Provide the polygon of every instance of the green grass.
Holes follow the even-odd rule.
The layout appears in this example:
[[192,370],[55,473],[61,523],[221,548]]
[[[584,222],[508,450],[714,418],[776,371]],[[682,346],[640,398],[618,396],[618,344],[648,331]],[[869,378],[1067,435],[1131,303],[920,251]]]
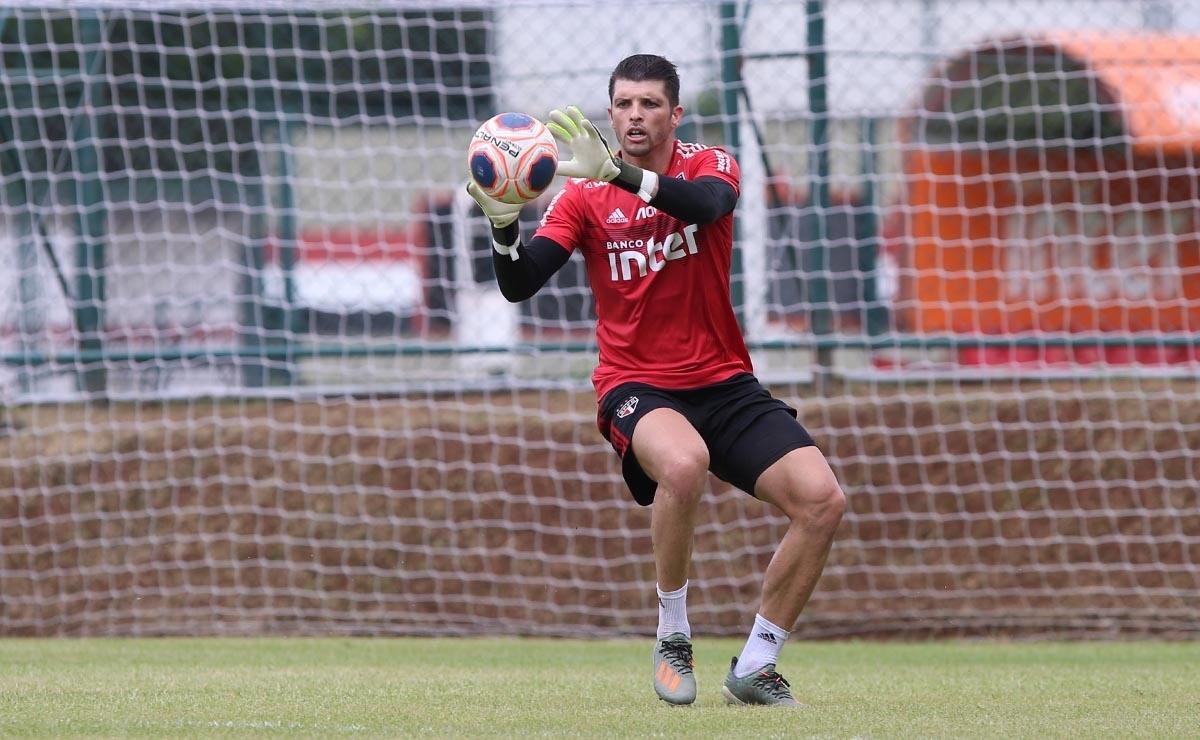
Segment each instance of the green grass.
[[787,645],[781,667],[808,710],[729,708],[720,703],[719,684],[740,641],[699,638],[696,653],[701,698],[693,708],[670,708],[655,699],[650,684],[650,641],[587,641],[500,639],[176,639],[0,640],[0,736],[480,736],[997,737],[1196,737],[1200,732],[1200,643],[795,643]]

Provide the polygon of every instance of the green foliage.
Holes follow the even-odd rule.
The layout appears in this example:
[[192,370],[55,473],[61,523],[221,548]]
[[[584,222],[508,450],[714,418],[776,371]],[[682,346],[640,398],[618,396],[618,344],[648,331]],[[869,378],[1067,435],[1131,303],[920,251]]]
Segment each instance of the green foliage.
[[995,46],[974,51],[952,61],[939,79],[927,86],[918,133],[927,142],[935,144],[979,144],[1021,146],[1102,145],[1120,140],[1125,128],[1108,91],[1083,64],[1055,49],[1019,46]]

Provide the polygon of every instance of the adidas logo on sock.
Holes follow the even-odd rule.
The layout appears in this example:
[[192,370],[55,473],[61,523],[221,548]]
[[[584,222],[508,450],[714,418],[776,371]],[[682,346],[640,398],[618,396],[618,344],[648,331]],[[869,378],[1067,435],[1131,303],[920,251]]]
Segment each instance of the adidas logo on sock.
[[773,645],[778,644],[777,640],[775,636],[769,632],[764,631],[764,632],[758,634],[755,636]]
[[629,219],[627,217],[619,207],[616,207],[609,215],[606,220],[607,224],[629,223]]

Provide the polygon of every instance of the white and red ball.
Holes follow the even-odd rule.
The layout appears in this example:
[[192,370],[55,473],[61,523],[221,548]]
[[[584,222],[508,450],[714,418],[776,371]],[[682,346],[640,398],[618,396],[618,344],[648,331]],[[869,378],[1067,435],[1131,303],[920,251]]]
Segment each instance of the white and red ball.
[[500,114],[486,121],[476,130],[468,150],[468,166],[471,177],[481,190],[491,197],[504,203],[519,204],[533,200],[552,183],[558,160],[558,149],[552,134],[542,122],[526,114],[510,112]]

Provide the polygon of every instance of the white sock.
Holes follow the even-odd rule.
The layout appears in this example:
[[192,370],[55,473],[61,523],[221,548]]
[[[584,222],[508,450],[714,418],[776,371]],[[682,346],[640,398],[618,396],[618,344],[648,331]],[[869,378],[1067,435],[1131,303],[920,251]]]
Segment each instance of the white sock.
[[684,585],[676,591],[664,592],[656,586],[659,606],[659,614],[657,634],[657,638],[661,639],[675,633],[682,633],[690,639],[691,635],[686,608],[686,599],[688,584],[685,580]]
[[781,649],[790,633],[764,618],[760,614],[756,614],[755,622],[745,646],[737,661],[734,675],[740,678],[760,670],[768,664],[776,664]]

